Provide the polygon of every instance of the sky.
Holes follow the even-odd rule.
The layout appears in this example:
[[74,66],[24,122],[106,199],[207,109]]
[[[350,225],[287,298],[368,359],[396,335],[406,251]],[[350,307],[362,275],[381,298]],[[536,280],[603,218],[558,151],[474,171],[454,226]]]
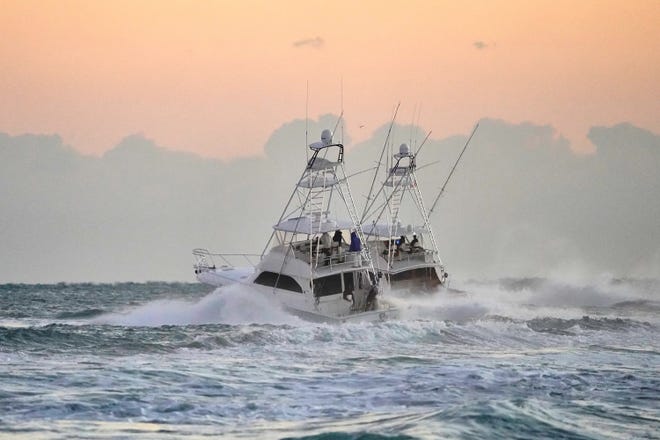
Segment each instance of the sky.
[[[401,102],[391,143],[418,142],[432,131],[419,163],[439,161],[421,180],[428,201],[432,199],[477,120],[480,128],[432,222],[448,271],[461,277],[566,276],[575,273],[621,277],[660,277],[660,9],[660,1],[380,1],[156,1],[0,0],[0,253],[0,282],[192,280],[190,250],[198,246],[224,252],[260,252],[304,162],[302,147],[333,126],[343,109],[345,121],[339,136],[348,146],[348,170],[362,170],[372,165],[383,144],[394,108]],[[353,184],[357,201],[365,199],[363,175]]]
[[260,156],[271,134],[285,122],[344,110],[347,130],[356,142],[367,140],[389,118],[398,101],[406,103],[399,117],[443,137],[466,132],[483,117],[555,127],[557,137],[566,138],[573,153],[593,153],[596,145],[587,137],[592,126],[611,126],[625,122],[656,133],[660,131],[660,3],[656,0],[616,1],[407,1],[403,2],[361,1],[149,1],[1,0],[0,5],[0,131],[16,136],[24,133],[55,134],[79,153],[101,156],[128,135],[141,134],[170,149],[223,159]]

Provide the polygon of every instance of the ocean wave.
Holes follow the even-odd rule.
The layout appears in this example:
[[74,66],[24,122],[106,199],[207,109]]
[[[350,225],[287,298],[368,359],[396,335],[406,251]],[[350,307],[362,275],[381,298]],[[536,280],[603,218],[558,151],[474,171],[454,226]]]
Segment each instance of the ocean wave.
[[87,309],[76,311],[71,312],[67,311],[61,312],[55,315],[56,319],[66,320],[70,320],[90,318],[102,315],[108,312],[104,309],[92,308],[91,309]]
[[93,322],[112,325],[131,326],[193,325],[208,324],[230,324],[234,325],[255,323],[262,324],[295,324],[301,320],[285,312],[275,298],[243,286],[236,285],[217,289],[199,300],[194,301],[178,299],[170,299],[153,301],[131,309],[99,316]]
[[614,309],[634,311],[640,311],[654,313],[660,313],[660,301],[646,300],[643,299],[639,300],[630,300],[622,301],[612,304],[610,308]]
[[638,328],[642,328],[652,330],[656,327],[647,322],[642,322],[629,319],[600,317],[594,318],[587,316],[577,319],[565,319],[550,317],[538,318],[527,321],[527,326],[534,331],[569,335],[574,333],[569,330],[576,328],[584,330],[607,331],[623,331]]
[[[214,324],[143,326],[127,326],[100,324],[52,324],[35,327],[0,327],[0,351],[41,353],[92,353],[120,355],[161,352],[168,353],[184,350],[210,351],[250,347],[289,347],[304,350],[309,347],[326,350],[362,349],[365,355],[379,357],[382,346],[401,347],[403,357],[397,361],[412,356],[419,361],[425,357],[406,352],[410,346],[425,347],[433,353],[440,351],[451,352],[471,350],[516,350],[531,351],[565,346],[570,338],[581,344],[585,331],[592,332],[588,344],[623,347],[630,338],[636,339],[638,345],[647,343],[650,350],[660,350],[657,343],[658,329],[650,324],[631,320],[591,318],[572,319],[540,318],[527,321],[518,321],[495,316],[464,323],[427,320],[392,321],[380,323],[359,323],[340,325],[301,323],[297,325],[281,324]],[[388,362],[393,360],[384,356],[383,361]]]

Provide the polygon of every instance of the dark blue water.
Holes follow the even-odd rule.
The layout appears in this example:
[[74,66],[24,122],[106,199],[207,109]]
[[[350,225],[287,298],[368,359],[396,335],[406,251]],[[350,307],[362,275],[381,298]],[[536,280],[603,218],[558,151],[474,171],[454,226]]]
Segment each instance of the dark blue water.
[[402,292],[389,293],[404,311],[401,321],[335,326],[306,323],[283,312],[271,297],[262,297],[242,287],[215,290],[196,284],[157,283],[25,285],[0,285],[0,438],[181,438],[186,437],[334,439],[535,438],[595,439],[660,438],[660,282],[651,280],[599,280],[588,283],[562,283],[539,279],[512,279],[492,282],[468,282],[453,286],[463,291],[411,298]]

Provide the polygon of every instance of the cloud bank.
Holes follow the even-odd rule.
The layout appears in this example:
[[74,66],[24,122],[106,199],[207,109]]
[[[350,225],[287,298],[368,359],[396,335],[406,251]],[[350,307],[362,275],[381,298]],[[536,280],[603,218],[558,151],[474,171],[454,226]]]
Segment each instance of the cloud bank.
[[[54,136],[0,134],[0,282],[193,280],[191,249],[198,246],[225,252],[260,252],[306,160],[305,148],[300,141],[306,122],[297,119],[282,126],[270,136],[262,156],[224,162],[161,148],[142,136],[130,136],[100,158],[80,155]],[[660,276],[660,136],[628,124],[592,128],[588,136],[598,148],[594,155],[580,156],[571,153],[568,142],[551,127],[484,119],[432,219],[447,270],[459,277],[528,276],[603,272],[616,276]],[[419,165],[439,160],[439,164],[418,171],[427,204],[433,199],[468,136],[458,135],[426,142],[419,157]],[[368,141],[351,147],[348,138],[347,166],[351,173],[373,165],[384,141],[387,127],[376,130]],[[424,137],[417,127],[395,126],[393,144],[420,141]],[[351,182],[358,204],[363,203],[371,177],[364,173]],[[310,138],[335,124],[336,116],[326,115],[309,123]]]

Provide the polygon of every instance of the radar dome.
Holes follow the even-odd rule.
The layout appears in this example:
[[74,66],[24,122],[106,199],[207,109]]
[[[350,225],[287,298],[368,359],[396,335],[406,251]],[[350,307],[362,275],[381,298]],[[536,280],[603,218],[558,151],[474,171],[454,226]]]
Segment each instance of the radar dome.
[[321,141],[325,147],[332,143],[332,135],[333,137],[332,131],[328,129],[324,129],[321,134]]
[[405,143],[404,143],[400,145],[399,151],[399,155],[403,157],[406,156],[408,156],[410,152],[409,146]]

